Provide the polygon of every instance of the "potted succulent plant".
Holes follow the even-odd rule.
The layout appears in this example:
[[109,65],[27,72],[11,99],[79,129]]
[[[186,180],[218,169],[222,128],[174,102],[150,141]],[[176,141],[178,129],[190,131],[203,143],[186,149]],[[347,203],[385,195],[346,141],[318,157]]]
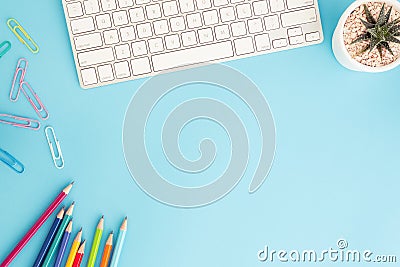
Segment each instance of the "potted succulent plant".
[[400,3],[396,0],[381,0],[377,1],[365,0],[356,0],[345,11],[340,19],[333,36],[332,43],[332,49],[337,60],[345,67],[352,70],[368,72],[382,72],[392,69],[400,64]]

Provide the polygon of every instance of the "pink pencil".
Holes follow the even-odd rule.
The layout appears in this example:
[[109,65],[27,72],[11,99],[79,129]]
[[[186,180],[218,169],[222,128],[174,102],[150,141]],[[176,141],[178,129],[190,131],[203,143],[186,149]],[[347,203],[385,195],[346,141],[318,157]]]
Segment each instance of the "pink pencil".
[[36,222],[15,247],[6,258],[0,265],[0,267],[6,267],[10,264],[23,248],[39,229],[44,223],[60,204],[65,198],[69,193],[72,187],[73,183],[71,183],[65,188],[64,188],[56,198],[45,211]]

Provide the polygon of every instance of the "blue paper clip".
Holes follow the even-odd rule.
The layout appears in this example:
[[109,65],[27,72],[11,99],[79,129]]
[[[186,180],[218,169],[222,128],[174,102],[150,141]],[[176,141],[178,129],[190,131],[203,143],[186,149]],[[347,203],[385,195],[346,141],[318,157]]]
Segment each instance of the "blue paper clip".
[[[60,142],[58,141],[54,131],[54,128],[48,125],[45,129],[45,133],[50,150],[54,164],[57,169],[61,169],[64,168],[64,161],[60,145]],[[54,148],[53,143],[55,143],[55,147]]]
[[11,48],[11,43],[8,41],[2,41],[4,42],[0,43],[0,58],[4,56]]
[[19,173],[23,173],[25,169],[23,164],[10,154],[7,151],[0,149],[0,161],[1,161],[16,172]]
[[19,23],[18,21],[13,18],[9,18],[11,19],[7,20],[7,25],[14,34],[19,40],[22,43],[33,53],[35,54],[39,52],[39,48],[37,44],[35,42],[25,30]]

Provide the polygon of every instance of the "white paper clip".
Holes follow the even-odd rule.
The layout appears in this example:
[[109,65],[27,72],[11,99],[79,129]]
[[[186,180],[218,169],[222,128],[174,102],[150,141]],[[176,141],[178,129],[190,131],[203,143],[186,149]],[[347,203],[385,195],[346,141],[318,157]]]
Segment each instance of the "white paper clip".
[[61,169],[64,168],[64,161],[62,153],[60,146],[60,142],[58,141],[53,127],[49,126],[48,125],[45,129],[45,133],[50,150],[54,164],[57,169]]

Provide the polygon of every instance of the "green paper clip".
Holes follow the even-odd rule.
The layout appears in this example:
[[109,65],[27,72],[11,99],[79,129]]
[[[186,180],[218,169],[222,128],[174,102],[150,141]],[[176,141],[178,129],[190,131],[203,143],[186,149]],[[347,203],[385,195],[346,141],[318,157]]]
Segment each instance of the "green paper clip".
[[12,18],[7,21],[7,25],[14,34],[19,40],[22,43],[33,53],[35,54],[39,52],[39,48],[38,46],[21,25],[13,18]]
[[0,43],[0,58],[4,56],[11,48],[11,43],[8,41],[2,41],[4,42]]

